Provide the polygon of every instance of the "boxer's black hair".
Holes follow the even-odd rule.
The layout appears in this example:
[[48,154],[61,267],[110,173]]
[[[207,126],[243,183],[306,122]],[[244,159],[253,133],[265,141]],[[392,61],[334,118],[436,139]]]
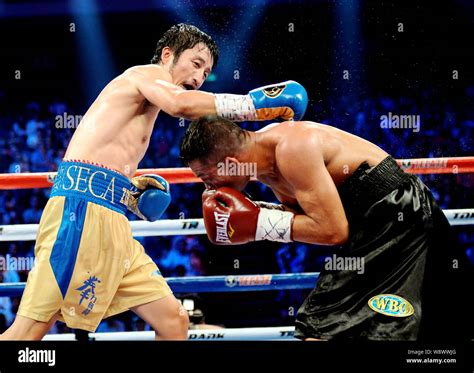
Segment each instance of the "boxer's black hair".
[[231,121],[216,115],[206,115],[192,122],[187,129],[185,134],[181,141],[180,148],[180,157],[184,165],[188,166],[191,161],[198,160],[205,164],[216,163],[228,156],[232,156],[236,154],[245,140],[246,131]]
[[158,41],[154,56],[151,61],[152,64],[161,63],[161,56],[163,48],[168,47],[171,49],[174,54],[174,61],[175,63],[184,50],[193,48],[196,44],[201,43],[207,46],[211,54],[213,61],[212,60],[214,68],[217,64],[219,53],[217,45],[211,37],[196,27],[188,24],[181,23],[171,27],[168,31],[167,30],[159,41]]

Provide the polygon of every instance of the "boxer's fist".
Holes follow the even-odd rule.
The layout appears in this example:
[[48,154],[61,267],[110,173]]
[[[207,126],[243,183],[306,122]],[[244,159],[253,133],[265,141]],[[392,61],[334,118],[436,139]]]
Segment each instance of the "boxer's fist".
[[127,205],[128,209],[144,220],[153,221],[158,220],[162,215],[169,205],[171,200],[169,184],[165,179],[158,175],[150,174],[146,174],[132,178],[131,182],[132,182],[131,196],[128,201]]
[[308,102],[308,97],[305,88],[300,84],[294,81],[287,81],[280,83],[274,84],[255,89],[248,93],[252,100],[256,111],[257,120],[269,120],[279,118],[286,120],[300,120],[305,113]]
[[255,240],[255,235],[257,224],[259,209],[254,203],[239,192],[230,188],[224,187],[214,191],[205,191],[203,194],[203,214],[206,231],[210,241],[216,244],[243,244]]
[[294,214],[290,212],[261,208],[255,203],[241,193],[231,188],[223,187],[215,191],[205,191],[203,195],[203,214],[206,231],[210,241],[216,244],[244,244],[252,241],[265,239],[282,242],[291,242],[291,225],[293,221]]
[[300,84],[294,81],[288,81],[280,83],[274,84],[258,88],[251,91],[246,95],[220,94],[215,94],[216,113],[220,116],[233,121],[253,121],[270,120],[278,118],[285,120],[300,120],[303,116],[307,107],[308,101],[307,93],[304,87]]

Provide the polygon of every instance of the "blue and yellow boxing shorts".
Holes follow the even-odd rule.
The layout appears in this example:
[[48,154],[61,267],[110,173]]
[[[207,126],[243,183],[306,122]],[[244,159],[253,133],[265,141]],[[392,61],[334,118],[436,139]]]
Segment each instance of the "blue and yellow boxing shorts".
[[36,262],[28,277],[18,314],[38,321],[47,322],[59,311],[59,319],[72,328],[78,328],[93,332],[103,318],[123,312],[133,307],[166,297],[172,293],[157,266],[145,252],[141,244],[133,239],[130,225],[125,215],[127,208],[123,202],[131,185],[130,180],[118,172],[91,164],[73,161],[63,161],[60,166],[53,185],[50,198],[42,214],[35,249]]

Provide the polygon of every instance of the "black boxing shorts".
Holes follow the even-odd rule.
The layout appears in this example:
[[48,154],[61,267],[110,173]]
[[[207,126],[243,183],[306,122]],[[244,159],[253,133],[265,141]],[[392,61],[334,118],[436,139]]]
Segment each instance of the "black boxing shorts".
[[317,284],[298,311],[296,319],[295,337],[302,339],[310,338],[327,339],[407,340],[464,340],[467,320],[466,309],[468,291],[465,277],[468,265],[465,257],[452,237],[451,227],[445,216],[434,200],[431,192],[418,177],[408,174],[401,170],[394,159],[389,156],[372,169],[365,161],[338,189],[349,222],[350,236],[348,242],[334,252],[331,261],[327,260]]

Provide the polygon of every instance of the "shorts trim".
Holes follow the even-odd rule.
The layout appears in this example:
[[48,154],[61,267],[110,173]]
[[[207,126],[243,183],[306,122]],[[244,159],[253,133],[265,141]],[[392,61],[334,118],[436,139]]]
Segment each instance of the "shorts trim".
[[95,325],[96,324],[89,324],[80,322],[76,322],[72,321],[73,322],[65,321],[63,322],[70,328],[74,329],[78,329],[85,330],[89,332],[95,332],[99,324]]
[[[61,291],[64,300],[73,274],[81,241],[87,208],[87,201],[69,197],[65,197],[64,208],[60,226],[57,235],[55,242],[52,248],[49,260],[52,269],[57,283]],[[74,213],[75,219],[71,221],[70,215]]]
[[27,309],[22,308],[18,308],[17,315],[29,318],[36,321],[46,323],[50,321],[51,319],[59,310],[55,311],[51,314],[38,313],[38,312],[31,311]]

